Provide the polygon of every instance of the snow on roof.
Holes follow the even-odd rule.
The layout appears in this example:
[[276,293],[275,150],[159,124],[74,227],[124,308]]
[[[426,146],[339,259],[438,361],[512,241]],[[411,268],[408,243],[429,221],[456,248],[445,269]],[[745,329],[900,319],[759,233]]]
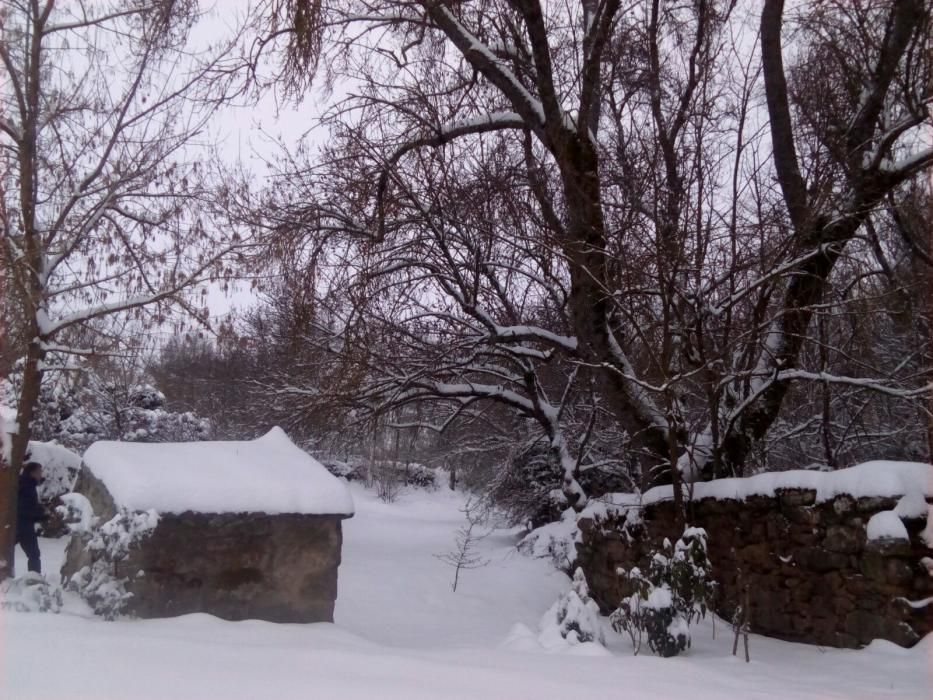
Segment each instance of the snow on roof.
[[[694,501],[706,498],[742,500],[755,496],[774,496],[776,491],[786,489],[811,489],[816,491],[816,502],[824,502],[844,493],[855,498],[872,497],[894,497],[919,494],[923,498],[933,496],[933,465],[923,463],[875,460],[844,469],[830,472],[806,470],[793,470],[778,472],[768,472],[744,478],[727,478],[692,484]],[[616,493],[605,496],[591,508],[596,515],[604,505],[621,507],[643,505],[672,499],[673,491],[670,485],[654,487],[643,494]]]
[[83,455],[86,468],[105,485],[117,506],[135,510],[155,510],[161,513],[180,513],[188,511],[206,513],[238,513],[242,512],[353,515],[353,502],[346,484],[331,474],[316,460],[295,445],[281,428],[276,427],[264,436],[251,441],[214,441],[175,443],[141,443],[102,441],[92,444]]

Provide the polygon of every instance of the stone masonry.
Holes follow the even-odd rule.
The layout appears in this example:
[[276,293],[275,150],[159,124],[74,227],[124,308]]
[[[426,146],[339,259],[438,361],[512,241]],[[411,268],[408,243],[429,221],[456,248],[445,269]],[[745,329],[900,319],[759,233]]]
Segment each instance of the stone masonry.
[[[161,514],[156,528],[132,547],[126,559],[113,562],[113,578],[126,580],[126,590],[132,594],[124,612],[143,618],[164,617],[203,612],[230,620],[261,619],[276,622],[332,622],[337,592],[337,574],[341,556],[343,515],[236,513],[189,513]],[[117,513],[108,491],[85,469],[76,488],[87,497],[103,523]],[[102,554],[88,548],[86,539],[76,534],[70,542],[62,575],[68,578]]]
[[[933,596],[933,574],[927,567],[933,554],[920,537],[926,519],[904,520],[911,540],[866,541],[866,524],[874,513],[895,508],[898,498],[853,498],[844,494],[818,504],[814,490],[788,488],[768,497],[756,496],[743,501],[707,498],[689,503],[688,524],[705,528],[709,535],[709,554],[719,588],[714,608],[724,619],[730,619],[747,586],[752,630],[771,637],[836,647],[856,648],[876,639],[885,639],[909,647],[933,629],[933,603],[921,604]],[[579,521],[583,539],[577,546],[579,565],[583,567],[594,598],[608,614],[627,593],[625,583],[616,573],[618,567],[645,566],[648,553],[666,538],[675,541],[679,536],[672,501],[662,501],[642,507],[642,522],[625,526],[623,514],[596,522],[589,518]]]

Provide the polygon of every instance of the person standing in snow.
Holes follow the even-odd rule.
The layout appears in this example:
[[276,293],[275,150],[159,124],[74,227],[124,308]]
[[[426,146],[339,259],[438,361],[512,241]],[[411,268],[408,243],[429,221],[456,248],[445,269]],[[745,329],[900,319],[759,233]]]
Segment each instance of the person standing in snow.
[[17,522],[16,540],[28,558],[28,568],[30,572],[41,573],[41,563],[39,546],[35,528],[36,523],[45,520],[48,516],[39,501],[37,488],[43,479],[43,466],[36,462],[29,462],[25,464],[19,479],[18,489]]

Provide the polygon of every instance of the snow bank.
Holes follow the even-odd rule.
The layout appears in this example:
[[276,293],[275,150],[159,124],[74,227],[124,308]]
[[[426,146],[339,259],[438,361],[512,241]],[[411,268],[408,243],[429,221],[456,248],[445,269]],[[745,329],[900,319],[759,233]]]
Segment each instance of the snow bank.
[[316,460],[293,444],[283,430],[276,427],[264,436],[252,441],[212,441],[181,443],[137,443],[104,441],[93,443],[84,454],[85,467],[106,486],[117,506],[134,511],[225,513],[243,512],[353,515],[353,502],[345,483],[332,475]]

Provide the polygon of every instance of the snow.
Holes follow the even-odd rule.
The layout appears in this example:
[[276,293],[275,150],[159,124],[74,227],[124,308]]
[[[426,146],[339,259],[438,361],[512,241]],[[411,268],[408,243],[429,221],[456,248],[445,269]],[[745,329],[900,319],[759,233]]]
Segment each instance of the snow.
[[687,621],[682,617],[678,615],[670,624],[667,629],[668,633],[673,637],[683,637],[689,640],[690,638],[690,630]]
[[920,534],[920,539],[926,544],[928,548],[933,548],[933,504],[927,507],[927,516],[924,529]]
[[[577,568],[574,573],[571,588],[560,597],[543,616],[539,624],[540,631],[537,640],[543,649],[557,651],[564,648],[590,644],[598,646],[605,644],[605,636],[601,625],[598,605],[590,596],[583,569]],[[513,636],[516,631],[513,627]]]
[[928,510],[928,505],[925,499],[925,495],[919,491],[913,491],[904,494],[895,507],[894,511],[900,518],[920,518],[927,514]]
[[519,542],[519,549],[527,555],[537,558],[545,558],[550,560],[556,568],[570,570],[576,559],[576,544],[580,539],[580,533],[577,523],[577,515],[573,510],[568,508],[562,515],[560,520],[547,524],[535,529]]
[[11,436],[18,432],[17,414],[15,409],[0,403],[0,461],[7,464],[11,461],[12,440]]
[[652,589],[647,599],[643,604],[645,608],[656,610],[661,610],[673,607],[673,600],[670,589],[665,585]]
[[28,448],[28,459],[39,463],[43,465],[44,482],[39,486],[39,496],[44,500],[51,499],[71,491],[81,467],[81,457],[67,448],[52,442],[30,441]]
[[906,528],[900,517],[894,511],[890,510],[877,513],[871,517],[867,525],[867,539],[871,541],[890,539],[909,540],[909,536]]
[[69,520],[68,516],[72,514],[74,517],[73,522],[68,521],[71,532],[86,532],[90,530],[93,523],[93,508],[90,502],[84,495],[77,493],[68,493],[61,496],[62,505],[58,507],[60,514]]
[[[571,584],[545,562],[515,554],[516,532],[498,530],[480,542],[490,566],[465,572],[456,595],[450,589],[451,570],[433,556],[452,547],[465,500],[447,491],[406,493],[397,504],[382,504],[369,492],[352,485],[358,514],[344,523],[344,541],[335,624],[291,625],[250,621],[233,623],[200,614],[160,620],[108,622],[85,616],[67,595],[61,614],[0,612],[0,696],[21,700],[100,700],[160,700],[167,697],[202,700],[333,698],[337,700],[564,700],[568,698],[651,698],[655,700],[712,700],[726,697],[786,700],[929,698],[933,635],[909,651],[881,641],[861,651],[825,649],[750,636],[751,664],[731,656],[732,636],[723,622],[717,619],[715,639],[709,621],[693,626],[691,650],[674,659],[661,659],[645,653],[633,657],[629,640],[613,632],[602,617],[607,647],[591,644],[545,648],[536,631],[539,618]],[[65,541],[42,540],[43,560],[52,571],[62,559]],[[17,566],[26,564],[17,551]]]
[[[855,498],[872,497],[894,497],[907,496],[902,509],[909,512],[917,508],[918,500],[933,496],[933,465],[923,463],[875,460],[837,471],[823,472],[808,470],[791,470],[780,472],[768,472],[744,478],[728,478],[692,484],[692,500],[708,498],[742,500],[755,496],[775,496],[778,490],[793,489],[811,489],[816,491],[816,502],[825,502],[845,493]],[[609,507],[629,507],[673,499],[672,486],[666,485],[650,489],[643,494],[617,493],[601,497]]]
[[345,483],[332,475],[316,460],[293,444],[281,428],[274,428],[264,436],[251,441],[213,441],[178,443],[137,443],[101,441],[90,446],[84,454],[84,466],[106,485],[117,506],[136,511],[225,513],[244,512],[353,515],[353,502]]

